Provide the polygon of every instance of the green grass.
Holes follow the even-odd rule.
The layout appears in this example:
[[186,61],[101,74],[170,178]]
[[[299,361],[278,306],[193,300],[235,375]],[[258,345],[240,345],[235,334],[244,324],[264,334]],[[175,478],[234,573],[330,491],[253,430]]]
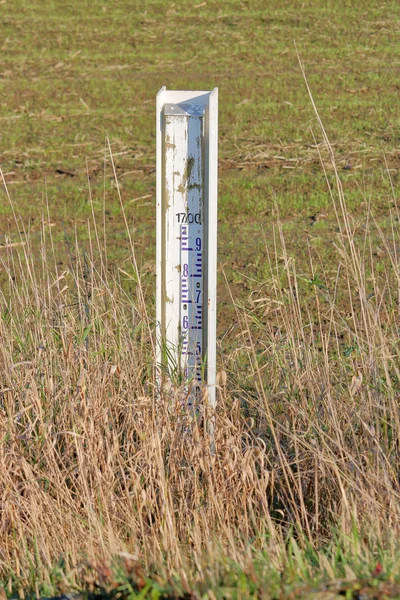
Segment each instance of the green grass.
[[202,581],[189,582],[179,573],[168,574],[159,569],[143,570],[133,554],[122,552],[111,561],[84,562],[71,572],[62,558],[48,574],[48,582],[38,584],[38,566],[33,565],[28,579],[16,576],[10,577],[3,588],[7,595],[21,595],[23,580],[24,598],[46,597],[72,593],[83,599],[152,598],[200,598],[207,600],[232,598],[276,600],[283,598],[300,599],[339,600],[344,597],[350,599],[362,597],[369,599],[399,598],[400,594],[399,552],[393,548],[391,555],[377,546],[374,553],[360,540],[355,529],[347,538],[341,535],[322,549],[304,547],[291,535],[286,541],[286,551],[273,555],[263,552],[254,552],[245,566],[223,554],[215,555],[213,565],[206,562],[207,572]]
[[[260,201],[268,184],[287,211],[294,193],[295,214],[309,206],[324,207],[325,189],[309,127],[316,126],[298,65],[294,45],[295,39],[316,99],[339,161],[358,169],[351,171],[352,186],[368,187],[372,165],[376,176],[386,154],[391,166],[396,167],[399,117],[396,112],[397,78],[392,66],[398,53],[398,4],[392,1],[379,11],[374,2],[364,3],[361,14],[342,1],[325,6],[318,2],[263,3],[229,2],[210,2],[198,8],[154,2],[119,3],[110,6],[100,2],[67,5],[46,1],[39,5],[20,2],[4,5],[0,119],[2,123],[1,153],[3,169],[13,181],[54,182],[57,168],[76,174],[74,184],[85,190],[85,159],[95,171],[94,186],[102,190],[102,160],[105,135],[110,136],[115,154],[125,153],[116,159],[121,173],[130,172],[124,179],[124,200],[129,198],[136,180],[146,181],[146,191],[154,195],[154,175],[140,169],[154,164],[154,96],[163,83],[170,88],[210,88],[217,84],[220,90],[221,218],[230,219],[229,168],[269,168],[261,178]],[[55,213],[67,201],[72,212],[79,208],[79,200],[68,195],[68,182],[58,181],[60,191],[52,201]],[[387,183],[383,177],[372,185],[377,195],[389,193]],[[248,199],[249,191],[245,187],[236,202]],[[27,218],[34,207],[24,206]],[[15,198],[22,186],[15,184]],[[153,210],[148,210],[147,219],[153,218]],[[247,178],[254,180],[254,171]]]
[[[39,231],[48,200],[54,235],[62,240],[65,230],[85,240],[86,221],[91,215],[88,187],[89,174],[94,213],[104,215],[109,265],[128,259],[119,240],[120,208],[105,146],[105,136],[110,138],[122,196],[129,222],[134,218],[142,264],[154,264],[155,133],[154,128],[155,94],[162,85],[175,89],[220,87],[219,259],[223,263],[247,264],[246,275],[260,280],[263,274],[245,254],[261,254],[270,239],[271,220],[278,209],[289,244],[295,245],[299,230],[312,240],[311,245],[325,247],[335,227],[325,180],[313,135],[321,140],[298,63],[294,40],[304,64],[309,82],[336,155],[336,161],[346,187],[347,206],[363,219],[367,200],[383,226],[393,196],[386,170],[389,166],[394,193],[398,195],[398,84],[393,66],[399,51],[398,4],[390,1],[379,11],[374,2],[363,3],[362,11],[347,3],[293,2],[278,3],[210,2],[196,8],[162,2],[72,3],[65,5],[47,0],[41,3],[15,2],[1,6],[3,42],[0,74],[1,165],[15,206],[33,232]],[[5,198],[0,208],[0,232],[19,237]],[[220,324],[229,321],[231,313],[223,280],[220,276]],[[244,299],[241,276],[227,270],[228,281]],[[243,234],[243,239],[232,245],[231,232],[237,226]],[[56,251],[65,255],[63,244],[57,244]]]

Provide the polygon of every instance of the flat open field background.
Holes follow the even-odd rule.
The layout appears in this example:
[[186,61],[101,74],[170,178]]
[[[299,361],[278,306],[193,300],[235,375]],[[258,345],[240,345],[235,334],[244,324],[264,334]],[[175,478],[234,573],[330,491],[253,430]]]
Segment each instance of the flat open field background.
[[[336,225],[318,152],[321,137],[298,64],[294,39],[305,67],[309,83],[334,150],[350,209],[362,220],[368,202],[383,228],[393,199],[388,173],[397,196],[400,153],[399,77],[400,73],[400,8],[398,2],[289,2],[200,2],[192,4],[162,2],[67,2],[14,0],[0,3],[0,162],[13,201],[34,242],[44,223],[50,222],[61,269],[68,266],[68,239],[77,236],[84,248],[92,208],[105,230],[109,267],[123,268],[129,251],[105,139],[110,140],[125,209],[133,229],[139,265],[148,271],[149,302],[154,284],[155,226],[155,95],[162,84],[171,89],[220,89],[219,260],[236,296],[246,298],[254,283],[263,279],[263,254],[272,241],[271,222],[280,214],[289,254],[297,255],[301,272],[307,242],[315,248],[322,265],[329,265],[330,248]],[[0,208],[0,233],[5,241],[18,242],[18,232],[3,190]],[[230,322],[226,284],[220,276],[220,334]]]

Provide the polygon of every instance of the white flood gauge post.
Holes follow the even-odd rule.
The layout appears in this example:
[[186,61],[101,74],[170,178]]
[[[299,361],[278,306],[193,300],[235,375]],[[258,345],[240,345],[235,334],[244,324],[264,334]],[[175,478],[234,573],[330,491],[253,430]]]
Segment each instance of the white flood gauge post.
[[217,240],[217,159],[218,91],[216,87],[212,92],[198,91],[168,91],[164,86],[157,95],[157,280],[157,336],[159,379],[161,385],[167,381],[175,385],[181,382],[187,387],[189,407],[194,405],[203,397],[205,385],[210,405],[215,407],[216,363],[216,294]]

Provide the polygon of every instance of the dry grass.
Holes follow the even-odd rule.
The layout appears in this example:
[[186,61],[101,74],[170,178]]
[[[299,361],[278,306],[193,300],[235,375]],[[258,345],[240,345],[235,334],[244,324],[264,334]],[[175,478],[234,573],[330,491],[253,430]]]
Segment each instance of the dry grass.
[[[120,274],[107,271],[101,237],[95,219],[88,225],[93,245],[84,254],[77,243],[71,250],[71,268],[59,273],[52,251],[51,228],[42,230],[42,269],[34,269],[29,231],[21,234],[22,247],[4,251],[0,258],[9,276],[9,295],[1,295],[0,396],[0,571],[28,582],[33,572],[37,581],[48,579],[55,563],[62,557],[69,572],[85,558],[103,561],[123,551],[131,553],[146,569],[178,575],[185,591],[195,580],[218,579],[216,556],[226,555],[245,568],[255,555],[266,552],[270,563],[280,570],[298,546],[316,551],[342,531],[342,540],[351,539],[354,549],[388,547],[399,531],[400,493],[398,464],[400,447],[398,309],[400,283],[397,208],[391,213],[392,233],[388,238],[376,227],[369,211],[363,223],[355,223],[348,211],[339,177],[331,194],[339,232],[333,242],[337,256],[336,285],[330,290],[320,283],[316,273],[324,274],[315,251],[307,247],[313,278],[307,281],[296,273],[296,261],[288,254],[278,219],[275,228],[275,253],[266,255],[270,275],[253,292],[248,307],[238,307],[235,345],[222,342],[217,410],[215,416],[215,453],[201,421],[186,414],[181,392],[158,398],[155,383],[153,323],[146,306],[148,294],[137,270],[132,239],[132,266],[128,292]],[[377,236],[386,267],[376,273],[375,256]],[[327,166],[335,167],[333,152],[323,130]],[[296,546],[286,547],[288,536]]]

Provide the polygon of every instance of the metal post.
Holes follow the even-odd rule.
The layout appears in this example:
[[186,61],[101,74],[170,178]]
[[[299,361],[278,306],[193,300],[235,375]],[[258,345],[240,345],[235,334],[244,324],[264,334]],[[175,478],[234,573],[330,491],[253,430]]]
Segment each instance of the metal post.
[[157,337],[159,382],[183,383],[188,389],[189,404],[193,404],[201,398],[206,385],[209,403],[215,408],[216,362],[216,300],[217,238],[217,142],[218,120],[218,91],[216,87],[212,92],[168,91],[163,87],[157,95],[157,297]]

